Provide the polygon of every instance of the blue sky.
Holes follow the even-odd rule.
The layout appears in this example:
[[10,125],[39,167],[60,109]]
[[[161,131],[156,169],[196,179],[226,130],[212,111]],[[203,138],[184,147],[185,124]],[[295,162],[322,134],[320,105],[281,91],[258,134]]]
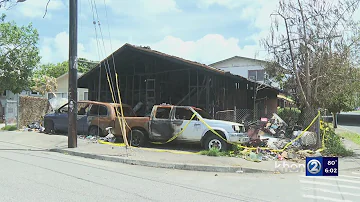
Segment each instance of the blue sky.
[[[208,64],[237,55],[254,58],[262,59],[266,58],[266,53],[259,44],[260,39],[267,36],[270,24],[269,14],[277,7],[277,0],[104,0],[95,0],[97,10],[103,34],[102,38],[97,27],[98,41],[96,37],[93,22],[93,14],[91,4],[94,0],[79,0],[79,56],[94,60],[102,59],[126,43],[137,45],[147,45],[156,50],[188,59]],[[48,0],[28,0],[8,10],[3,12],[7,14],[7,20],[13,20],[20,25],[31,23],[38,29],[40,37],[39,47],[42,58],[42,63],[53,62],[60,62],[68,59],[68,0],[50,0],[47,15],[43,18],[46,4]],[[97,42],[101,44],[98,50]],[[111,41],[109,36],[110,31]]]

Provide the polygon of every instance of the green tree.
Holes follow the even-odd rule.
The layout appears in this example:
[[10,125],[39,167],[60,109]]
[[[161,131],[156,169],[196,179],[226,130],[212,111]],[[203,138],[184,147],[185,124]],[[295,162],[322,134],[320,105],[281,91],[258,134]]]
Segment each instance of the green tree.
[[0,81],[1,85],[0,88],[1,93],[4,90],[9,90],[14,93],[18,93],[30,86],[32,71],[38,64],[40,60],[38,45],[39,36],[37,30],[33,27],[31,23],[26,26],[17,26],[15,22],[5,22],[5,15],[3,14],[1,18],[0,29],[0,65]]
[[[34,70],[34,78],[39,78],[45,75],[50,77],[57,78],[62,75],[68,72],[69,70],[68,61],[64,61],[64,62],[54,64],[52,63],[44,64]],[[84,58],[80,58],[78,61],[78,72],[83,73],[85,73],[92,69],[92,68],[96,66],[97,62],[95,62],[88,60]]]
[[82,73],[86,73],[95,67],[99,62],[90,60],[83,58],[79,58],[78,63],[78,71]]
[[55,78],[50,76],[42,75],[44,76],[40,76],[33,79],[33,84],[31,89],[36,92],[38,92],[43,95],[45,95],[46,92],[55,92],[57,89],[57,83]]
[[34,76],[35,78],[39,78],[45,75],[51,77],[56,78],[68,72],[68,62],[66,61],[64,62],[55,64],[51,63],[45,64],[40,65],[39,67],[34,70]]
[[[271,26],[269,37],[262,41],[265,47],[273,57],[273,63],[266,68],[273,76],[280,80],[286,80],[285,84],[291,89],[299,102],[300,108],[306,113],[307,119],[305,124],[309,123],[315,114],[315,109],[321,106],[328,108],[332,108],[337,102],[342,110],[348,110],[348,100],[339,100],[340,97],[351,97],[350,90],[354,86],[349,84],[350,79],[342,80],[341,85],[345,85],[333,91],[337,79],[336,75],[341,71],[341,75],[345,76],[353,66],[355,50],[359,47],[358,40],[355,33],[359,30],[359,26],[355,22],[352,17],[359,5],[359,0],[319,1],[291,0],[279,0],[279,5],[276,11],[271,15],[273,20]],[[348,30],[352,30],[354,37],[350,37]],[[326,94],[326,92],[335,92],[333,94]],[[330,59],[337,56],[336,60]]]

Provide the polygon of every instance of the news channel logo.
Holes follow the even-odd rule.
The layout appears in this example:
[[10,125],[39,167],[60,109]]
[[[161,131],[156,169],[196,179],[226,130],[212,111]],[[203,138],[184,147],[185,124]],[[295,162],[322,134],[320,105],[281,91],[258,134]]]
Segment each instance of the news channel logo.
[[306,176],[338,176],[338,157],[306,157]]

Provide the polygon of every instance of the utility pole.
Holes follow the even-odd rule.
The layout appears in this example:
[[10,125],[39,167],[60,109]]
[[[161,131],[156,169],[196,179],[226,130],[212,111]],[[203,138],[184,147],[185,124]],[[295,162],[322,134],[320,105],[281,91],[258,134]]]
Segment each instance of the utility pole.
[[77,14],[78,6],[78,0],[69,0],[69,76],[68,101],[69,99],[68,106],[69,107],[68,114],[68,119],[69,123],[68,132],[68,148],[77,148],[77,30],[78,12]]

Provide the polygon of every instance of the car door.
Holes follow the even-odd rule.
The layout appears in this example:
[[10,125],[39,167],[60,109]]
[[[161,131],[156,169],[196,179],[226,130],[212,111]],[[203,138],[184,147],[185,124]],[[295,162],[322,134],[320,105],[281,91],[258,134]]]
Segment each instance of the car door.
[[171,123],[170,115],[171,115],[172,106],[158,106],[154,112],[150,121],[150,128],[151,138],[157,141],[166,141],[170,139],[174,135],[174,131],[173,127]]
[[63,105],[65,106],[60,107],[58,111],[56,113],[54,120],[54,125],[55,129],[61,131],[65,132],[68,131],[68,104]]
[[89,108],[89,103],[83,102],[78,102],[78,106],[77,107],[78,111],[77,120],[77,129],[79,134],[83,134],[83,135],[87,134],[88,130],[87,121],[87,116]]
[[89,127],[98,127],[98,128],[102,134],[99,135],[103,135],[106,134],[105,128],[106,128],[112,125],[112,121],[113,121],[110,116],[112,111],[111,112],[111,108],[108,108],[108,106],[101,104],[92,104],[89,110],[87,118],[87,124],[85,129],[84,130],[88,131],[89,129]]
[[178,133],[183,130],[183,131],[179,136],[177,139],[185,141],[198,141],[201,139],[203,124],[198,120],[196,116],[191,120],[190,120],[194,113],[194,111],[192,111],[190,107],[175,107],[174,110],[174,117],[172,121],[172,123],[175,129],[176,129],[176,133]]

